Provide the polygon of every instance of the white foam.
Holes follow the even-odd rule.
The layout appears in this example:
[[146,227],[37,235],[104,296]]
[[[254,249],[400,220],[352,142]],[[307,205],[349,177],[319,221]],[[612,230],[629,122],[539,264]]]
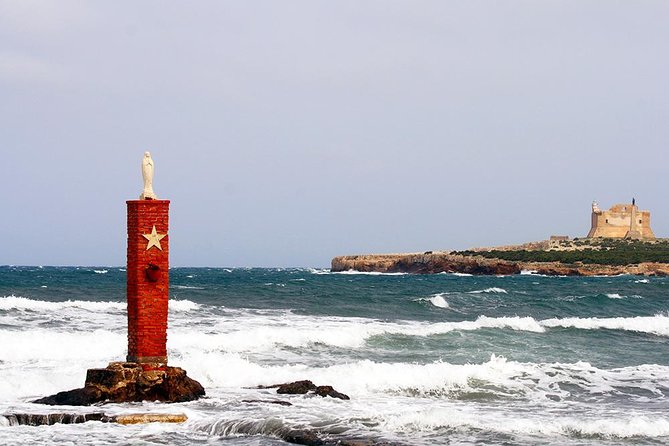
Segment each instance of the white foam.
[[610,318],[564,318],[560,319],[554,318],[541,321],[541,325],[545,327],[554,327],[575,328],[587,330],[600,329],[606,329],[630,331],[654,334],[661,336],[669,336],[669,317],[664,315],[659,314],[654,316],[641,316],[626,318],[622,317]]
[[669,420],[663,417],[642,415],[619,415],[603,418],[593,414],[579,417],[573,416],[563,416],[555,417],[548,421],[543,413],[532,414],[532,413],[523,414],[491,411],[476,411],[469,407],[440,407],[409,410],[398,414],[380,418],[384,426],[388,430],[410,433],[434,431],[438,429],[479,430],[514,435],[546,436],[555,437],[554,443],[560,443],[559,437],[601,437],[608,438],[661,437],[669,435]]
[[610,293],[605,295],[611,299],[621,299],[625,298],[625,296],[621,296],[620,294],[616,293]]
[[634,283],[642,283],[646,284],[651,282],[647,279],[638,279],[640,280],[635,280]]
[[426,298],[417,298],[412,301],[419,302],[423,302],[421,301],[429,302],[433,305],[440,308],[449,308],[449,303],[443,298],[450,293],[438,293]]
[[190,289],[199,290],[203,290],[206,288],[197,286],[175,285],[170,285],[174,288],[179,289]]
[[[67,309],[78,309],[95,312],[107,312],[111,310],[120,311],[125,311],[127,307],[126,302],[112,302],[106,301],[98,302],[92,301],[70,300],[59,302],[54,302],[30,299],[12,295],[8,296],[0,297],[0,310],[28,310],[40,312],[55,312]],[[190,311],[198,308],[201,306],[194,302],[186,300],[169,300],[169,306],[170,310],[177,311]]]
[[358,275],[381,276],[398,276],[407,275],[408,273],[399,272],[391,273],[378,272],[374,271],[368,272],[357,271],[352,269],[350,270],[337,272],[333,272],[330,274],[351,275]]
[[[454,397],[471,392],[516,398],[521,395],[529,401],[544,403],[548,400],[547,395],[568,399],[575,386],[594,395],[605,393],[618,393],[617,387],[633,387],[642,388],[662,397],[662,391],[669,383],[669,367],[657,365],[638,366],[607,370],[598,368],[586,363],[521,363],[492,355],[489,361],[476,364],[454,364],[439,361],[425,364],[407,363],[385,363],[368,360],[362,360],[321,367],[311,366],[298,361],[273,365],[261,365],[238,353],[221,353],[190,350],[181,352],[180,363],[195,376],[202,376],[210,387],[247,387],[308,379],[316,383],[328,383],[342,392],[360,397],[375,395],[433,396],[442,395]],[[556,382],[570,383],[571,390],[561,389]]]
[[432,304],[437,307],[442,308],[449,308],[449,306],[448,302],[444,299],[443,294],[436,294],[429,299]]
[[103,312],[111,310],[126,310],[126,302],[101,302],[74,300],[69,300],[62,302],[55,302],[35,300],[12,295],[8,296],[0,297],[0,310],[10,310],[14,309],[19,310],[47,311],[56,311],[68,308],[76,308],[91,311]]
[[100,274],[104,274],[108,273],[108,270],[104,269],[102,270],[94,270],[93,269],[94,273]]
[[538,271],[534,270],[521,270],[520,275],[537,275]]
[[492,287],[481,290],[477,290],[468,292],[470,294],[493,293],[496,293],[507,294],[507,291],[504,289],[496,287]]
[[192,311],[201,308],[201,305],[189,300],[179,300],[171,299],[168,303],[169,307],[169,311],[184,312]]

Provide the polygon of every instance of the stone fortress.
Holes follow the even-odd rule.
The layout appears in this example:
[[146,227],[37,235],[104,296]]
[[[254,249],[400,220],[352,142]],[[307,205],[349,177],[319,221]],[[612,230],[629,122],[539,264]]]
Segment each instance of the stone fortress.
[[592,205],[591,228],[587,236],[589,238],[622,238],[638,240],[654,240],[655,236],[650,226],[650,211],[645,210],[641,212],[633,199],[631,204],[617,204],[613,206],[608,210],[601,210],[595,201]]

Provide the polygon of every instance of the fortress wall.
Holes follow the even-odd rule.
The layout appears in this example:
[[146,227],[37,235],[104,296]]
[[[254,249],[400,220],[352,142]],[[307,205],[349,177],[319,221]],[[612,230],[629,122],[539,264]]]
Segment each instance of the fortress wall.
[[[606,211],[598,211],[592,213],[592,225],[587,237],[624,238],[630,229],[632,205],[616,205]],[[650,226],[650,211],[642,211],[636,210],[637,227],[643,238],[655,238],[652,230]]]

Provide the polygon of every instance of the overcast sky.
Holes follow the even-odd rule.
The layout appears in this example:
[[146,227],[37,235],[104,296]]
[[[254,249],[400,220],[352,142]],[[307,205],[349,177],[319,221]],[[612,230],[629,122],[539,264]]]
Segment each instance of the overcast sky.
[[344,254],[455,249],[544,239],[553,234],[586,236],[590,225],[590,205],[595,198],[603,209],[635,197],[642,208],[651,210],[655,235],[669,236],[668,182],[669,116],[669,1],[474,1],[314,1],[10,1],[0,0],[0,210],[0,264],[35,265],[125,265],[125,200],[138,198],[142,190],[141,161],[144,150],[151,150],[156,167],[154,190],[160,198],[171,199],[170,254],[173,266],[328,266],[332,256]]

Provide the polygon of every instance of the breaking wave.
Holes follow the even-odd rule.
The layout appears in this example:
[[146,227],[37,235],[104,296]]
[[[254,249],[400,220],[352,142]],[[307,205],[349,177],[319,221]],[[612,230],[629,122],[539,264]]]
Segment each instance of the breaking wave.
[[[127,306],[126,302],[113,302],[105,301],[99,302],[93,301],[71,300],[60,302],[56,302],[37,300],[12,295],[8,296],[0,297],[0,310],[19,310],[42,311],[52,312],[67,309],[78,309],[96,312],[107,312],[111,310],[118,311],[125,311]],[[169,307],[170,311],[189,311],[200,308],[200,304],[187,300],[169,300]]]
[[496,287],[492,287],[481,290],[477,290],[468,292],[470,294],[493,293],[496,293],[507,294],[507,292],[505,289]]

